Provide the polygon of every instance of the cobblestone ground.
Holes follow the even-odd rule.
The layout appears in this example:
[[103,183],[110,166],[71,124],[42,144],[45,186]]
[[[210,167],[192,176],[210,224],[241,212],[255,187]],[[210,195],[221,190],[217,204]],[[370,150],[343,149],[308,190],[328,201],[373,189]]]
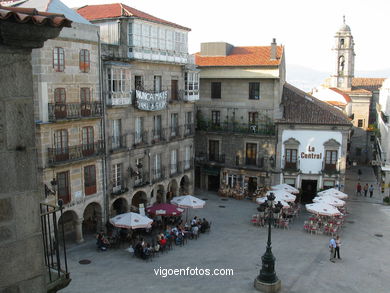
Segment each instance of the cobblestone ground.
[[[224,201],[213,193],[199,193],[195,196],[208,199],[205,209],[193,210],[192,214],[212,220],[212,229],[210,233],[204,234],[197,240],[190,240],[185,247],[175,247],[170,251],[147,262],[132,257],[124,248],[97,253],[93,237],[80,245],[71,245],[68,253],[69,269],[73,281],[62,292],[143,292],[147,293],[172,292],[257,292],[253,287],[253,281],[259,273],[261,262],[260,256],[265,252],[267,232],[265,228],[256,227],[250,224],[250,216],[256,212],[256,205],[247,199],[239,201],[232,199]],[[329,237],[325,235],[310,235],[303,231],[303,222],[308,216],[307,212],[302,213],[291,226],[289,230],[272,230],[273,252],[276,258],[276,272],[282,283],[282,292],[322,292],[326,293],[337,292],[389,292],[390,257],[388,252],[390,245],[390,207],[379,204],[382,199],[377,185],[373,198],[356,197],[354,193],[357,177],[357,168],[348,169],[347,183],[344,191],[350,194],[347,205],[349,213],[345,226],[341,233],[342,244],[341,251],[342,260],[335,263],[329,262],[328,243]],[[154,270],[161,268],[167,269],[194,268],[203,269],[234,269],[234,276],[170,276],[165,278],[155,275]],[[376,184],[375,176],[370,168],[362,168],[363,173],[361,183]],[[82,259],[92,260],[90,265],[82,265],[77,262]]]

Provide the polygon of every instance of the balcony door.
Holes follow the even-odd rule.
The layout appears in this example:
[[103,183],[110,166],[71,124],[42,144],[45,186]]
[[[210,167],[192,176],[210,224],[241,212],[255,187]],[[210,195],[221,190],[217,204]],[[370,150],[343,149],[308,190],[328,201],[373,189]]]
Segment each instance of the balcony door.
[[171,151],[171,174],[176,174],[178,170],[177,169],[177,149]]
[[297,150],[295,149],[286,149],[285,160],[285,168],[290,169],[296,169],[297,167]]
[[153,117],[154,131],[154,140],[161,140],[162,124],[162,122],[161,115],[157,115]]
[[83,127],[82,130],[82,151],[84,156],[89,156],[93,154],[94,152],[94,132],[93,127]]
[[211,161],[215,161],[219,159],[219,141],[217,140],[209,140],[209,160]]
[[178,100],[178,80],[171,80],[171,99],[174,100]]
[[64,161],[69,159],[68,137],[68,133],[67,130],[61,129],[63,130],[57,130],[54,135],[55,153],[55,161]]
[[162,177],[161,170],[161,154],[159,153],[154,155],[154,178],[156,179],[160,179]]
[[142,142],[143,126],[143,118],[141,117],[136,117],[135,124],[135,144],[138,144]]
[[60,119],[68,117],[67,116],[66,97],[66,95],[65,88],[57,88],[54,90],[55,114],[56,119]]
[[325,160],[325,170],[336,170],[337,156],[338,155],[337,153],[339,152],[335,151],[328,150],[326,151]]
[[80,91],[80,97],[81,115],[83,117],[87,117],[91,116],[91,103],[90,88],[81,88]]
[[121,119],[114,119],[116,120],[112,120],[112,149],[117,149],[121,147]]
[[178,136],[178,115],[177,113],[173,113],[172,115],[171,113],[171,137],[175,137]]
[[257,150],[257,144],[253,143],[247,143],[246,146],[246,165],[251,165],[256,166]]
[[58,199],[61,199],[65,205],[66,204],[69,203],[71,199],[70,194],[70,190],[69,171],[65,171],[67,172],[63,172],[57,173],[58,194]]

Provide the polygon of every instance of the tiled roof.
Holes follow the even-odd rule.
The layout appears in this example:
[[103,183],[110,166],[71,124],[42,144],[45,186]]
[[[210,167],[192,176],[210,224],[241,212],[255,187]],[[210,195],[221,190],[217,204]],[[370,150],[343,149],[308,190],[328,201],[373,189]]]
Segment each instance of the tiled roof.
[[270,60],[271,46],[257,46],[253,47],[234,47],[228,56],[203,56],[198,53],[195,54],[195,61],[196,65],[201,66],[275,66],[280,64],[281,58],[283,54],[283,46],[277,46],[277,54],[276,59]]
[[283,89],[282,103],[283,107],[283,118],[279,122],[283,123],[302,124],[332,125],[351,125],[350,121],[344,113],[340,110],[307,94],[301,90],[285,82]]
[[365,89],[370,91],[377,90],[381,87],[385,79],[386,78],[353,78],[352,81],[352,89]]
[[0,5],[0,20],[6,20],[11,22],[22,23],[29,23],[42,26],[43,25],[54,27],[71,27],[71,21],[64,17],[64,15],[44,12],[39,12],[35,9],[31,8],[21,8],[5,7]]
[[185,30],[190,31],[190,29],[186,27],[178,25],[174,23],[166,21],[128,6],[120,3],[116,3],[112,4],[92,5],[87,5],[77,9],[78,13],[85,18],[91,21],[95,20],[111,18],[128,17],[137,18],[146,20],[158,23],[167,25],[181,29]]
[[370,90],[362,89],[353,89],[353,87],[350,91],[346,90],[343,92],[349,95],[360,94],[368,95],[372,95],[372,92]]

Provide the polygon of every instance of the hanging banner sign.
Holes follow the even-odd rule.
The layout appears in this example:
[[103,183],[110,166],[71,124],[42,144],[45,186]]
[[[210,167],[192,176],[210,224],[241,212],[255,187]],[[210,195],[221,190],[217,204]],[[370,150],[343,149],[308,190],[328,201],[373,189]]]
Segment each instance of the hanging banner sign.
[[161,110],[166,108],[167,104],[167,98],[168,94],[167,91],[165,91],[158,93],[152,93],[144,92],[137,90],[136,91],[136,105],[138,109],[148,111],[156,111]]

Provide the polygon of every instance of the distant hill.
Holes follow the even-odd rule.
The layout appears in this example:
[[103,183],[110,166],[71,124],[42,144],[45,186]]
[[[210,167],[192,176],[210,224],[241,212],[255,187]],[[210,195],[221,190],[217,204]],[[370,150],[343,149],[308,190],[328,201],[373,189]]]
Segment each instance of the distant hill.
[[[318,86],[322,84],[326,78],[330,77],[330,72],[319,71],[317,70],[298,65],[288,64],[286,69],[287,73],[287,82],[293,85],[306,92],[310,92],[313,88]],[[356,77],[373,77],[386,78],[390,77],[390,68],[388,69],[379,70],[373,71],[357,71],[355,74]]]

